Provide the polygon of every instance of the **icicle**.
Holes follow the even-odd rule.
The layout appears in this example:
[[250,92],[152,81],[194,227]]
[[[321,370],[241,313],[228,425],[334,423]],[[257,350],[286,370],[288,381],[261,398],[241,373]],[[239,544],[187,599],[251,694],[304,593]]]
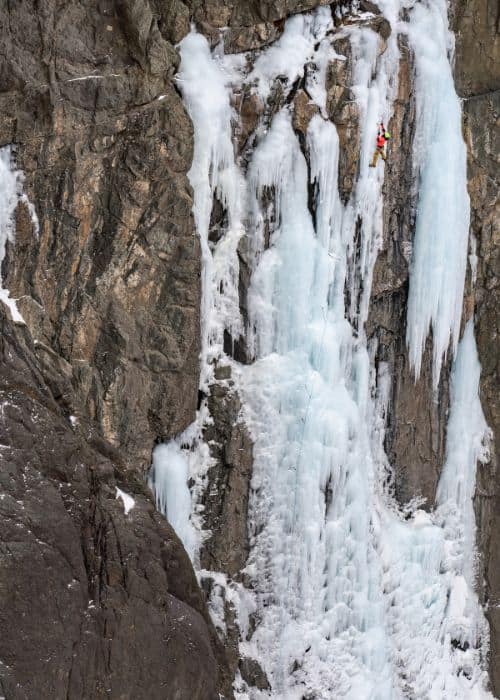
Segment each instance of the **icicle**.
[[469,221],[469,198],[467,190],[466,151],[461,128],[461,107],[455,91],[448,53],[452,45],[452,35],[448,32],[447,5],[443,0],[432,0],[416,4],[411,13],[408,29],[409,42],[415,57],[416,132],[414,142],[415,171],[419,179],[417,215],[412,257],[407,322],[407,339],[410,361],[418,378],[427,336],[431,327],[433,338],[433,366],[434,386],[438,384],[442,362],[450,344],[455,353],[459,337],[467,256]]
[[116,494],[115,498],[118,499],[118,498],[122,500],[125,516],[135,507],[135,500],[131,496],[120,489],[116,486]]
[[476,524],[473,500],[475,492],[477,464],[489,461],[489,445],[492,434],[486,423],[479,397],[480,367],[474,335],[474,324],[472,318],[467,324],[452,368],[451,379],[450,413],[447,428],[446,458],[437,491],[436,500],[439,506],[438,511],[442,518],[442,525],[448,542],[446,563],[450,571],[449,596],[449,605],[442,633],[459,642],[453,658],[456,675],[468,672],[478,688],[487,684],[487,676],[480,663],[478,645],[482,643],[484,656],[487,648],[488,626],[478,600],[475,590],[477,576],[475,543],[476,537]]
[[469,263],[471,270],[471,284],[473,288],[476,285],[477,277],[478,258],[477,253],[477,240],[475,236],[471,230],[470,237],[470,246]]
[[386,619],[392,631],[395,667],[405,664],[405,678],[401,690],[411,697],[448,698],[473,697],[479,699],[492,698],[486,690],[487,677],[481,662],[487,648],[488,629],[474,590],[475,522],[473,502],[477,461],[486,461],[489,434],[478,396],[480,370],[474,338],[472,320],[467,325],[452,369],[450,417],[448,422],[446,457],[436,496],[437,510],[432,514],[416,511],[406,523],[388,512],[382,513],[381,548],[387,604]]

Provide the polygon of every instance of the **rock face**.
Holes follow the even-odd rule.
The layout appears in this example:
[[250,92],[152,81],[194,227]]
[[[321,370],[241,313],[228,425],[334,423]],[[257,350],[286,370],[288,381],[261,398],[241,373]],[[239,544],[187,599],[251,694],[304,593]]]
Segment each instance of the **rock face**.
[[[13,326],[1,308],[0,312],[1,334],[0,391],[3,409],[0,427],[3,461],[0,477],[0,516],[2,523],[0,546],[1,694],[10,700],[34,698],[165,698],[165,687],[172,698],[215,698],[224,681],[217,669],[224,666],[223,655],[207,616],[206,607],[184,549],[166,521],[157,514],[141,479],[127,469],[121,458],[85,420],[70,422],[39,371],[36,351],[26,329]],[[117,499],[117,486],[135,499],[135,505],[126,516],[121,498]]]
[[494,3],[474,1],[470,3],[457,2],[454,17],[457,44],[455,77],[458,91],[463,98],[464,132],[468,148],[468,175],[471,204],[471,226],[477,242],[478,267],[475,297],[470,300],[470,306],[474,309],[478,350],[482,368],[481,381],[481,399],[487,421],[495,436],[489,465],[479,471],[475,501],[478,530],[477,537],[482,558],[477,580],[484,581],[483,600],[487,607],[487,615],[490,625],[490,674],[493,693],[500,698],[500,666],[498,662],[500,651],[500,539],[500,505],[499,466],[500,407],[498,400],[499,363],[498,342],[500,327],[500,181],[498,163],[500,148],[500,34],[498,10]]
[[41,233],[37,236],[20,211],[15,254],[7,257],[5,284],[21,299],[20,308],[43,356],[55,353],[66,369],[82,410],[98,423],[105,439],[126,453],[129,464],[144,470],[149,464],[151,445],[156,438],[167,438],[184,429],[194,417],[198,379],[200,272],[200,257],[191,214],[192,198],[186,175],[192,159],[192,127],[170,79],[178,61],[175,50],[160,33],[147,3],[134,2],[122,3],[68,3],[60,13],[56,3],[45,3],[38,22],[36,4],[25,2],[2,14],[1,38],[4,72],[0,78],[1,102],[0,140],[17,144],[17,163],[26,174],[25,188],[37,208]]
[[[15,327],[0,308],[2,328],[0,383],[2,394],[1,546],[0,605],[2,625],[0,687],[7,698],[174,698],[190,700],[231,696],[225,657],[211,623],[189,559],[169,524],[156,513],[144,480],[154,442],[182,431],[195,416],[199,378],[200,251],[191,213],[192,197],[186,174],[192,162],[193,130],[172,80],[179,59],[173,45],[189,28],[188,20],[173,2],[158,15],[155,3],[138,0],[57,3],[25,0],[0,7],[0,146],[14,142],[16,166],[25,172],[24,187],[37,212],[40,226],[37,233],[24,203],[20,203],[15,215],[16,243],[8,246],[2,279],[18,302],[27,326]],[[135,498],[135,506],[126,516],[115,486]]]
[[[205,527],[211,534],[204,543],[201,554],[201,567],[208,570],[221,571],[237,579],[246,562],[249,550],[247,528],[248,499],[252,469],[252,445],[246,426],[239,418],[241,405],[238,396],[231,388],[231,379],[222,379],[212,385],[208,403],[213,423],[206,428],[204,438],[211,448],[211,455],[214,460],[214,466],[209,470],[208,481],[203,504],[206,512]],[[219,378],[230,367],[218,369]]]
[[196,21],[207,23],[212,28],[221,28],[226,27],[235,28],[250,27],[252,33],[259,25],[279,22],[292,14],[309,10],[318,6],[331,4],[329,0],[199,0],[184,0],[185,5],[189,6]]

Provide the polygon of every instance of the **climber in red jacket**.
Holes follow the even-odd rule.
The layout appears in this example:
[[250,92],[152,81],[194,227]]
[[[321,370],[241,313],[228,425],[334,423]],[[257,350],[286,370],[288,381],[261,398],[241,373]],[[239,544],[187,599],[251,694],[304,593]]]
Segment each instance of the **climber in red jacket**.
[[379,126],[377,138],[376,143],[376,149],[373,155],[372,162],[370,163],[370,167],[376,167],[377,162],[380,155],[384,161],[386,161],[385,146],[386,143],[391,137],[388,131],[387,132],[384,125],[382,121]]

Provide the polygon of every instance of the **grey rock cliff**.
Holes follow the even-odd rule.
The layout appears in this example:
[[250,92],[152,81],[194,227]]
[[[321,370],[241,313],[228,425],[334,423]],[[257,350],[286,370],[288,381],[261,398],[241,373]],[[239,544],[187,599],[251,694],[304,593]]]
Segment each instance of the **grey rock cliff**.
[[[186,174],[192,162],[193,130],[172,79],[179,60],[172,43],[188,30],[188,24],[156,13],[155,4],[139,0],[59,3],[23,1],[0,6],[0,145],[15,143],[15,164],[25,172],[24,187],[39,216],[40,230],[36,233],[25,205],[20,202],[15,215],[16,243],[8,246],[3,268],[3,283],[13,291],[27,326],[14,327],[1,308],[2,338],[0,378],[4,409],[0,426],[3,447],[1,472],[0,687],[7,698],[176,698],[188,700],[216,698],[219,691],[230,697],[224,652],[212,626],[188,556],[167,522],[157,514],[144,480],[154,442],[182,431],[195,416],[199,378],[200,251],[191,213],[192,196]],[[127,516],[116,497],[116,485],[135,498],[135,508]]]
[[478,545],[481,553],[478,580],[490,625],[490,672],[492,689],[496,697],[500,697],[500,557],[500,483],[499,479],[500,457],[499,352],[500,312],[500,183],[499,167],[500,147],[500,17],[497,4],[491,2],[476,0],[469,3],[457,1],[454,14],[456,37],[455,77],[458,91],[463,98],[464,133],[468,149],[468,179],[471,202],[471,227],[477,243],[477,282],[474,294],[470,294],[467,303],[469,313],[474,312],[478,349],[482,369],[481,380],[481,400],[487,421],[494,434],[490,464],[479,470],[475,500]]
[[[20,203],[15,214],[16,245],[8,245],[2,271],[4,283],[16,297],[27,326],[16,328],[2,310],[3,350],[0,372],[6,400],[1,427],[8,450],[2,472],[2,543],[0,677],[6,698],[207,698],[232,695],[226,656],[211,625],[190,562],[170,527],[155,511],[144,481],[154,443],[177,435],[193,420],[198,400],[200,333],[200,250],[192,215],[192,193],[186,176],[192,160],[193,130],[173,80],[179,59],[174,46],[189,30],[191,20],[214,38],[230,12],[234,49],[261,45],[279,35],[286,14],[311,8],[319,2],[255,3],[192,2],[149,0],[74,0],[67,2],[23,0],[0,7],[0,145],[15,144],[15,165],[25,173],[24,189],[37,211],[40,227],[37,235],[25,204]],[[242,486],[239,467],[215,477],[227,487],[222,513],[236,513],[240,524],[231,541],[213,542],[205,556],[244,559],[244,545],[236,541],[245,528],[245,502],[251,451],[247,435],[221,417],[218,427],[223,468],[231,470],[243,444]],[[136,507],[125,517],[115,484],[135,498]]]

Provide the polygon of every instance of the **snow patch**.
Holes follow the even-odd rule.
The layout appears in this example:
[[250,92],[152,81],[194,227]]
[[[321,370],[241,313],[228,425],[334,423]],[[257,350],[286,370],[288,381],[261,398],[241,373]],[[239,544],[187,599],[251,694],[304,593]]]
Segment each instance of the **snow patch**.
[[123,504],[125,515],[126,515],[134,508],[135,504],[135,500],[129,495],[117,487],[116,488],[116,499],[120,498]]

